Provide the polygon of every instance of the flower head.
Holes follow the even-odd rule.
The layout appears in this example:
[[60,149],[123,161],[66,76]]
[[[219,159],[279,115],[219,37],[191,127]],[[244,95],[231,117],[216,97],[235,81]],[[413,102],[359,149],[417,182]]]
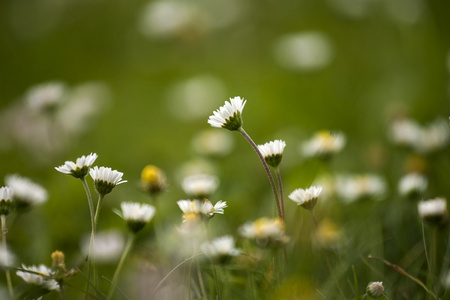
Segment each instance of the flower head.
[[210,195],[214,193],[218,186],[219,181],[217,177],[212,175],[204,174],[198,174],[192,175],[184,178],[181,185],[185,193],[197,199],[209,198]]
[[16,204],[16,208],[22,210],[26,209],[32,206],[40,204],[46,202],[48,197],[47,192],[43,187],[35,183],[29,179],[21,176],[17,174],[7,175],[5,179],[5,183],[12,189],[13,193],[14,200]]
[[[106,231],[99,231],[95,236],[95,243],[93,249],[92,255],[97,263],[104,264],[115,262],[119,259],[125,247],[125,239],[122,232],[115,230],[110,230]],[[90,239],[90,235],[85,235],[81,241],[81,247],[82,253],[87,254],[89,253]]]
[[311,210],[314,208],[317,202],[319,196],[322,190],[322,186],[314,187],[316,186],[311,186],[311,187],[305,190],[300,188],[301,189],[297,189],[290,194],[288,197],[299,205],[306,209]]
[[205,254],[209,258],[214,261],[217,261],[221,263],[225,263],[230,258],[239,254],[241,252],[235,248],[235,242],[232,236],[227,235],[217,238],[210,242],[206,242],[201,244],[200,248]]
[[129,229],[134,233],[136,233],[142,229],[153,217],[155,213],[155,207],[145,204],[129,202],[122,202],[121,205],[123,219],[125,220]]
[[381,297],[383,294],[384,290],[383,283],[381,282],[370,282],[367,287],[366,289],[366,293],[371,297],[375,299]]
[[[25,271],[16,271],[16,275],[22,278],[26,283],[42,287],[49,292],[53,290],[58,291],[60,290],[60,286],[55,279],[52,279],[53,271],[45,265],[42,264],[38,266],[28,266],[22,265],[22,269]],[[32,272],[26,272],[30,270]]]
[[281,163],[282,157],[283,152],[286,145],[285,141],[280,140],[276,140],[263,144],[265,145],[258,145],[258,148],[263,156],[268,165],[269,165],[276,168]]
[[399,183],[398,188],[400,194],[404,196],[410,196],[419,195],[424,192],[427,187],[428,183],[426,177],[420,174],[416,173],[411,173],[402,177]]
[[100,167],[96,166],[88,171],[90,175],[94,181],[95,188],[97,192],[101,195],[105,195],[111,192],[114,187],[119,184],[127,182],[126,180],[122,180],[123,173],[112,169],[107,167]]
[[0,188],[0,215],[4,215],[6,216],[10,214],[13,210],[14,209],[13,204],[13,192],[11,188],[6,186]]
[[157,195],[164,191],[166,187],[166,179],[163,171],[159,168],[153,165],[148,165],[144,167],[141,173],[141,185],[144,190],[153,196]]
[[51,82],[49,83],[45,83],[32,87],[28,92],[26,96],[26,100],[29,107],[36,111],[43,112],[53,112],[62,102],[67,92],[67,88],[64,83],[60,82]]
[[90,155],[84,156],[84,155],[78,158],[77,159],[75,163],[71,161],[66,161],[64,165],[57,167],[55,167],[56,170],[62,173],[67,175],[71,175],[76,178],[84,178],[87,174],[90,168],[95,161],[98,156],[96,153],[91,153]]
[[303,155],[307,157],[316,157],[327,158],[336,153],[342,150],[345,145],[346,141],[345,136],[341,133],[332,133],[328,131],[320,131],[313,136],[310,140],[303,143],[302,148]]
[[448,214],[447,205],[446,199],[442,198],[429,199],[431,200],[422,201],[418,203],[418,211],[420,216],[423,220],[431,225],[442,225],[446,223],[448,218]]
[[355,201],[359,199],[364,199],[372,197],[376,199],[382,199],[381,196],[386,192],[387,188],[385,180],[381,177],[374,174],[362,174],[360,175],[341,175],[337,177],[336,182],[336,192],[344,201],[349,203]]
[[275,218],[271,219],[265,218],[261,218],[251,223],[247,223],[239,228],[240,235],[244,237],[253,240],[260,246],[264,247],[268,246],[270,247],[283,246],[288,243],[289,239],[285,234],[285,225],[284,221],[280,218]]
[[224,210],[223,209],[227,206],[226,202],[219,201],[213,206],[209,200],[205,199],[201,201],[199,200],[179,200],[177,203],[179,207],[183,213],[183,222],[195,221],[199,221],[204,219],[208,219],[212,218],[216,214],[223,214]]
[[208,122],[211,126],[221,128],[225,128],[231,131],[239,130],[242,126],[242,111],[246,103],[246,100],[242,99],[238,96],[233,98],[230,98],[230,102],[227,102],[217,110],[212,113],[214,114],[210,116]]

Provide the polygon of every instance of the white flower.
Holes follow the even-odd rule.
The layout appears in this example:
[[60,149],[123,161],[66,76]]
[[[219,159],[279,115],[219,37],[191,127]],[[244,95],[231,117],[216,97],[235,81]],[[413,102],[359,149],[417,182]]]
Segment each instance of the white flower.
[[421,133],[421,129],[420,125],[416,122],[412,120],[408,119],[401,119],[393,122],[391,126],[390,133],[390,137],[393,142],[400,145],[410,146],[415,145],[417,140],[418,140]]
[[191,145],[194,151],[202,155],[220,156],[224,156],[230,153],[234,146],[234,141],[232,137],[224,131],[217,130],[211,129],[204,130],[196,135],[191,142]]
[[56,170],[64,174],[73,176],[76,178],[84,178],[87,174],[90,168],[97,158],[99,156],[95,153],[91,153],[90,155],[84,156],[84,155],[78,158],[77,159],[75,163],[71,161],[66,161],[64,165],[57,167],[55,167]]
[[415,173],[411,173],[406,175],[401,178],[399,183],[398,188],[400,194],[406,196],[410,195],[423,193],[427,187],[428,183],[426,177],[420,174]]
[[199,200],[180,200],[176,202],[183,213],[183,217],[184,221],[198,220],[205,217],[210,218],[214,216],[214,214],[223,214],[224,210],[223,209],[227,206],[226,202],[219,201],[213,206],[209,200],[205,199],[201,201]]
[[145,204],[129,202],[122,202],[121,205],[123,219],[127,222],[129,229],[135,233],[142,229],[153,217],[155,213],[155,207]]
[[381,282],[370,282],[366,289],[366,293],[371,297],[375,299],[381,297],[383,294],[384,290],[383,283]]
[[336,182],[336,192],[338,196],[342,199],[347,202],[352,202],[356,200],[364,198],[373,197],[376,199],[381,199],[381,196],[385,193],[387,188],[386,183],[384,179],[376,175],[372,174],[364,174],[362,175],[341,175],[337,177]]
[[258,145],[258,148],[263,156],[268,165],[272,166],[273,167],[277,167],[280,163],[282,159],[282,155],[286,144],[284,141],[280,140],[276,140],[263,144],[265,145]]
[[[22,265],[22,269],[26,271],[16,271],[16,275],[22,278],[26,283],[43,287],[49,291],[55,290],[56,291],[60,291],[60,287],[56,280],[48,278],[53,275],[53,270],[42,264],[37,267],[35,266],[28,266]],[[34,273],[26,272],[27,271],[35,272]],[[38,272],[40,274],[34,274]]]
[[300,188],[301,189],[297,189],[291,193],[288,197],[299,205],[305,208],[310,210],[313,209],[317,202],[319,196],[322,190],[322,186],[314,187],[316,186],[311,186],[311,187],[305,190]]
[[111,192],[114,187],[119,184],[127,182],[126,180],[122,180],[123,173],[106,167],[100,167],[95,166],[95,167],[90,169],[89,172],[90,175],[94,181],[95,187],[98,193],[102,195],[105,195]]
[[238,255],[241,252],[235,248],[235,242],[232,236],[227,235],[217,238],[210,242],[206,242],[201,245],[200,248],[209,258],[213,260],[218,259],[223,262],[230,257]]
[[442,198],[429,199],[431,200],[422,201],[418,203],[418,211],[421,218],[432,225],[441,225],[447,221],[448,215],[447,207],[447,203],[446,199]]
[[187,177],[183,179],[181,186],[185,193],[192,197],[200,199],[204,198],[208,198],[210,195],[214,193],[218,186],[219,181],[217,177],[212,175],[204,174],[198,174],[196,175],[192,175]]
[[64,95],[66,92],[66,87],[64,83],[58,82],[49,82],[32,87],[27,93],[26,100],[30,108],[37,111],[47,111],[51,110],[59,104],[64,99]]
[[11,188],[6,186],[0,188],[0,215],[4,215],[6,216],[10,214],[13,210],[14,209],[13,204],[13,192]]
[[227,102],[217,110],[212,113],[214,114],[210,116],[208,122],[211,126],[221,128],[225,128],[232,131],[235,130],[239,130],[242,126],[242,119],[241,114],[244,107],[246,103],[246,100],[242,99],[238,96],[233,98],[230,98],[230,102]]
[[342,150],[345,145],[346,141],[345,136],[341,133],[331,133],[327,131],[320,131],[313,136],[310,140],[302,144],[302,152],[304,156],[309,157],[324,157],[326,158],[333,154],[338,152]]
[[43,187],[35,183],[28,178],[22,177],[17,174],[7,175],[5,179],[5,183],[12,189],[17,208],[22,209],[27,208],[31,206],[40,204],[46,202],[48,197],[47,192]]
[[[117,261],[120,257],[125,247],[125,240],[123,235],[120,231],[114,230],[107,231],[103,231],[96,233],[95,237],[95,241],[93,249],[92,254],[95,259],[95,261],[102,264],[106,264]],[[81,249],[83,254],[87,255],[89,252],[90,239],[90,235],[85,235],[81,241]]]
[[261,218],[251,223],[247,223],[239,228],[240,235],[246,238],[251,239],[256,241],[259,246],[277,246],[284,245],[288,243],[289,239],[285,234],[285,225],[284,221],[280,218],[269,219],[267,218]]
[[13,254],[13,253],[10,252],[9,249],[4,249],[2,246],[0,249],[0,267],[9,267],[13,266],[15,258]]
[[288,34],[280,37],[277,41],[274,48],[274,54],[277,61],[281,67],[293,70],[310,71],[322,69],[329,65],[333,57],[333,49],[329,37],[320,32],[310,31],[308,32],[304,32]]

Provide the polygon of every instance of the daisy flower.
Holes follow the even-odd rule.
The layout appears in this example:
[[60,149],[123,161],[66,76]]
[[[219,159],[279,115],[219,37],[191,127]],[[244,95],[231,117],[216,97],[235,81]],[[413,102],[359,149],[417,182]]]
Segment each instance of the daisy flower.
[[165,175],[161,169],[153,165],[148,165],[144,167],[141,173],[141,185],[143,189],[151,195],[155,195],[159,194],[164,191],[167,185]]
[[91,153],[90,155],[84,156],[84,155],[78,158],[77,158],[76,162],[68,161],[65,162],[65,164],[58,167],[55,167],[56,170],[62,173],[67,175],[71,175],[76,178],[84,178],[87,174],[90,168],[97,158],[99,156],[95,153]]
[[47,201],[48,197],[47,191],[43,187],[27,178],[21,176],[17,174],[7,175],[5,179],[5,184],[12,189],[15,202],[16,202],[16,208],[21,209],[25,209],[35,205],[41,204]]
[[320,131],[313,136],[310,140],[302,144],[302,152],[305,157],[320,157],[327,158],[336,153],[342,150],[345,145],[346,141],[345,136],[341,133],[333,133],[326,131]]
[[280,140],[276,140],[263,144],[265,145],[258,145],[258,148],[263,156],[268,165],[269,165],[275,168],[281,163],[282,157],[283,152],[286,145],[285,141]]
[[13,192],[11,188],[6,186],[0,188],[0,215],[4,215],[6,216],[10,214],[13,210],[13,202],[12,204],[13,198]]
[[447,204],[446,199],[442,198],[429,199],[431,200],[422,201],[418,203],[418,211],[420,216],[423,220],[431,225],[441,225],[445,223],[448,219],[448,215]]
[[153,217],[155,213],[155,207],[145,204],[129,202],[121,202],[122,216],[124,220],[125,220],[129,229],[134,233],[136,233],[142,229]]
[[242,116],[241,118],[242,111],[246,103],[246,100],[242,99],[238,96],[233,98],[230,98],[230,102],[227,102],[217,110],[212,113],[214,114],[210,116],[208,122],[211,126],[221,128],[225,128],[231,131],[239,130],[242,126]]
[[111,192],[114,187],[119,184],[127,182],[126,180],[122,180],[123,173],[112,169],[107,167],[100,167],[96,166],[88,171],[90,175],[94,181],[95,188],[100,195],[105,195]]
[[239,228],[240,235],[248,239],[254,240],[260,246],[283,246],[288,243],[289,239],[285,234],[285,225],[284,221],[280,218],[275,218],[271,219],[265,218],[261,218],[251,223],[247,223]]
[[376,299],[382,296],[384,291],[383,283],[381,282],[370,282],[367,287],[366,290],[367,295],[368,295],[372,298]]
[[419,195],[424,192],[427,187],[428,183],[426,177],[420,174],[416,173],[411,173],[402,177],[399,183],[398,188],[400,194],[404,196],[408,196]]
[[200,248],[205,254],[208,257],[212,260],[217,261],[224,263],[230,258],[239,254],[241,251],[235,248],[235,242],[232,236],[227,235],[217,238],[210,242],[206,242],[201,244]]
[[53,270],[42,264],[38,266],[30,266],[22,265],[22,269],[25,271],[16,271],[16,275],[20,277],[27,283],[33,285],[39,286],[45,289],[49,292],[53,290],[60,292],[60,287],[56,280],[50,278],[53,274]]
[[179,200],[177,203],[179,207],[183,213],[183,218],[184,222],[191,220],[196,220],[213,217],[216,214],[221,214],[225,213],[223,209],[227,206],[226,202],[222,201],[218,201],[214,206],[212,204],[209,200],[205,199],[201,201],[199,200]]
[[314,208],[317,202],[319,196],[322,190],[322,186],[314,187],[316,186],[311,186],[310,188],[303,190],[305,189],[297,189],[291,193],[288,197],[299,205],[306,209],[311,210]]
[[182,188],[186,194],[195,198],[200,199],[207,198],[214,193],[218,186],[219,181],[217,177],[212,175],[204,174],[198,174],[192,175],[184,178],[181,184]]

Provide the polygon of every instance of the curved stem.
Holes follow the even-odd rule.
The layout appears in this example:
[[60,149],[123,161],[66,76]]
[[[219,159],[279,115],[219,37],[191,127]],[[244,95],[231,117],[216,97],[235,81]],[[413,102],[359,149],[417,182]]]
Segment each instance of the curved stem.
[[[104,195],[100,194],[99,195],[99,196],[95,213],[94,220],[94,226],[92,230],[90,245],[91,249],[95,248],[95,235],[98,222],[99,215],[103,198],[104,198]],[[97,270],[96,266],[95,255],[89,260],[91,260],[93,267],[94,281],[94,285],[97,290],[98,287]]]
[[[6,235],[8,231],[6,224],[6,215],[2,214],[1,217],[1,226],[2,242],[2,246],[4,253],[6,263],[8,260],[8,255],[7,248]],[[10,297],[12,300],[14,297],[14,293],[12,285],[11,276],[9,270],[10,269],[5,269],[5,273],[7,281],[8,289]]]
[[282,218],[284,221],[285,216],[284,203],[284,197],[282,184],[281,175],[278,165],[275,169],[276,174],[277,178],[278,185],[280,196],[280,201]]
[[88,203],[90,212],[91,224],[91,232],[90,243],[88,251],[88,255],[86,259],[88,262],[87,277],[87,281],[85,289],[85,299],[89,298],[88,297],[89,283],[90,279],[91,267],[92,262],[91,261],[92,250],[95,232],[94,211],[94,207],[92,197],[87,183],[85,177],[80,178],[86,193],[88,199]]
[[109,300],[111,299],[114,293],[115,287],[117,286],[118,278],[124,263],[132,247],[135,238],[135,234],[131,234],[128,239],[126,247],[122,255],[116,270],[113,277],[107,298]]
[[275,200],[277,207],[279,217],[283,219],[284,221],[281,210],[277,192],[273,177],[267,164],[263,156],[257,146],[251,138],[245,131],[242,127],[238,130],[251,145],[258,155],[263,165],[269,179],[275,198]]

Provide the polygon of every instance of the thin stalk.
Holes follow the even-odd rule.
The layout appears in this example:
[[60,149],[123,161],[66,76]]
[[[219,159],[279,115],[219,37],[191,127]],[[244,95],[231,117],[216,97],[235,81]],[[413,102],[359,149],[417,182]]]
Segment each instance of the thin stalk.
[[[95,242],[94,238],[96,231],[100,211],[102,202],[104,195],[100,194],[99,195],[97,205],[94,218],[94,225],[92,233],[94,233],[91,235],[90,248],[95,248]],[[95,257],[94,255],[91,259],[92,265],[93,265],[94,283],[95,288],[98,289],[97,266],[96,268],[96,264]]]
[[196,262],[196,264],[197,274],[201,291],[203,295],[202,294],[203,299],[207,300],[207,296],[202,276],[199,261],[197,257]]
[[257,146],[251,138],[245,131],[242,127],[238,130],[250,144],[258,155],[263,165],[269,179],[275,198],[275,200],[277,207],[279,217],[283,219],[284,220],[281,210],[277,192],[273,177],[267,164],[263,156]]
[[280,199],[281,209],[282,218],[284,221],[285,216],[284,203],[284,197],[282,183],[280,170],[278,166],[275,168],[275,172],[277,177],[278,187],[280,195]]
[[[433,275],[435,270],[436,264],[436,249],[437,231],[437,227],[433,225],[431,236],[429,251],[430,258],[429,265],[429,272],[427,280],[427,286],[430,291],[433,291]],[[428,299],[432,299],[432,295],[428,293]]]
[[[8,259],[6,236],[8,231],[6,224],[6,215],[2,214],[1,217],[1,223],[2,243],[2,247],[4,252],[5,258],[6,263]],[[10,269],[5,269],[5,273],[7,281],[9,295],[12,300],[14,297],[14,293],[12,285],[11,276],[9,270]]]
[[91,224],[91,233],[90,242],[87,259],[88,261],[87,277],[87,281],[85,291],[85,299],[89,298],[88,297],[89,283],[90,279],[91,267],[92,262],[91,261],[92,250],[95,232],[94,211],[94,207],[92,197],[87,183],[85,177],[80,178],[86,193],[88,199],[88,203],[90,212]]
[[[326,252],[324,248],[321,248],[324,254],[327,266],[329,270],[331,276],[336,286],[343,299],[346,299],[345,295],[339,283],[333,270],[333,268],[327,252]],[[319,225],[316,217],[313,210],[311,210],[311,212],[316,230],[317,232],[319,228]]]
[[126,247],[123,253],[122,254],[121,258],[115,272],[111,283],[107,298],[109,300],[111,299],[114,293],[115,287],[117,286],[119,275],[126,259],[131,249],[135,239],[135,235],[131,233],[128,239]]

